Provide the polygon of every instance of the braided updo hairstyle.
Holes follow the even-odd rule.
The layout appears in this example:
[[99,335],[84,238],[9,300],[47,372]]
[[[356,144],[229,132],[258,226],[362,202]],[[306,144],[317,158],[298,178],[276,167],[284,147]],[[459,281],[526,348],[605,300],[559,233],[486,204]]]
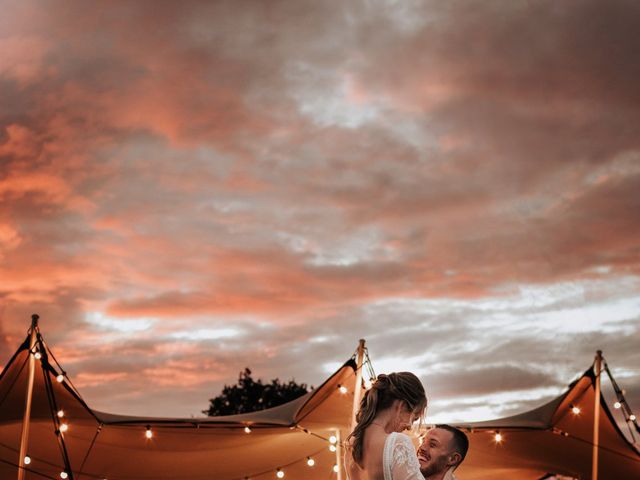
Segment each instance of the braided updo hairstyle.
[[387,374],[380,374],[370,389],[366,391],[361,401],[359,410],[356,416],[356,426],[347,439],[350,444],[351,453],[354,460],[358,465],[362,466],[364,432],[367,427],[371,424],[378,412],[390,407],[395,400],[404,401],[412,412],[419,412],[421,417],[423,412],[427,405],[427,400],[424,388],[417,376],[410,372],[398,372]]

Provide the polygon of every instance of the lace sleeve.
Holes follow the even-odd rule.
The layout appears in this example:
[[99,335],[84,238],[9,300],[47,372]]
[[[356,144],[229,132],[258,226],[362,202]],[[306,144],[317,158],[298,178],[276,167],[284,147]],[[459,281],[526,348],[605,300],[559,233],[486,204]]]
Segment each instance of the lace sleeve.
[[385,480],[424,480],[420,468],[415,449],[409,437],[403,434],[391,434],[389,451],[385,453]]

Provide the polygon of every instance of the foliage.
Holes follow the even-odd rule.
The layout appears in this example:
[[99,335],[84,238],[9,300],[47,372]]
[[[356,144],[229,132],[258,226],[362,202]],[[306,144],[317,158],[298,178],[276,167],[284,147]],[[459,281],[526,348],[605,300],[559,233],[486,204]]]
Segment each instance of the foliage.
[[225,385],[220,395],[209,400],[210,404],[208,409],[202,412],[209,416],[216,416],[238,414],[261,410],[277,406],[298,398],[308,392],[307,384],[298,384],[292,379],[288,383],[280,382],[278,378],[273,379],[270,383],[263,383],[261,379],[254,380],[250,369],[246,368],[239,375],[237,385]]

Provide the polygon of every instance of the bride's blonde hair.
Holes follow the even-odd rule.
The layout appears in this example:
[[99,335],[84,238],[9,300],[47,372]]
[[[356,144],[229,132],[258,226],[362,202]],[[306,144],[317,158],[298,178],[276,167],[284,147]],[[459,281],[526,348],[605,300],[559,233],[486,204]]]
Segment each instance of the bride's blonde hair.
[[359,410],[356,415],[356,426],[347,439],[353,460],[362,467],[364,433],[367,427],[371,424],[378,412],[390,407],[395,399],[404,401],[409,409],[417,414],[422,422],[424,411],[427,405],[427,399],[424,388],[417,376],[410,372],[395,372],[397,373],[383,374],[379,375],[370,389],[366,391],[361,401]]

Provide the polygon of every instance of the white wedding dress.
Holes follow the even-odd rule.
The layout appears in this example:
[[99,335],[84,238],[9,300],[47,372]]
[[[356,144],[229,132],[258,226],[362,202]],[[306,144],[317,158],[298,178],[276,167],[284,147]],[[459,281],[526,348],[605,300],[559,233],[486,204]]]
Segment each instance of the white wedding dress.
[[397,432],[393,432],[388,435],[385,441],[383,453],[383,468],[384,480],[424,480],[420,470],[420,466],[417,457],[415,448],[411,440],[407,435]]
[[[416,450],[409,436],[402,433],[392,432],[386,437],[383,450],[383,472],[384,480],[425,480],[420,471],[420,465],[417,457]],[[347,457],[346,463],[347,476],[348,480],[363,480],[369,478],[367,474],[353,463]],[[456,480],[452,467],[446,474],[443,480]],[[356,468],[356,472],[353,472],[353,476],[349,476],[350,467]]]

